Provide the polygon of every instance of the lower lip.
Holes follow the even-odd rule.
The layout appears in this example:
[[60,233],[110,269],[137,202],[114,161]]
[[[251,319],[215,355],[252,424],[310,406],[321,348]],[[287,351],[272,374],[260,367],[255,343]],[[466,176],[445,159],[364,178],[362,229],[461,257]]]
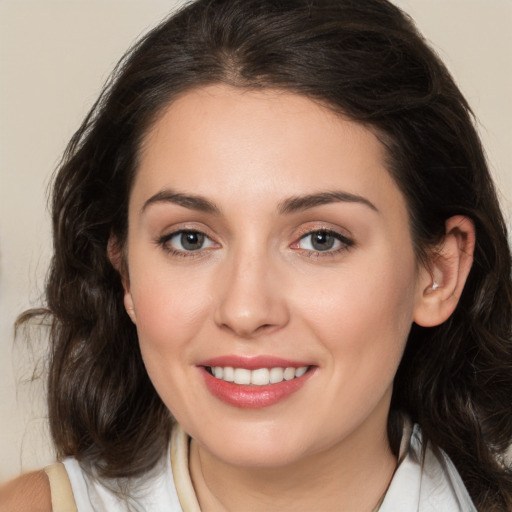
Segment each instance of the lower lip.
[[229,405],[244,409],[257,409],[267,407],[281,402],[300,389],[314,372],[314,369],[309,369],[303,376],[275,384],[261,386],[251,385],[240,385],[215,378],[204,367],[200,367],[207,387],[210,393],[225,403]]

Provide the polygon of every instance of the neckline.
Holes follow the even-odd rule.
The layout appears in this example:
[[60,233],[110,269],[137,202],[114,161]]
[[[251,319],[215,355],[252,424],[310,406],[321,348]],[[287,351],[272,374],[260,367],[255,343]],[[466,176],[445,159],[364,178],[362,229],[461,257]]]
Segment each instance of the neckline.
[[[190,438],[177,422],[172,428],[170,446],[170,460],[174,482],[179,501],[183,512],[201,512],[200,506],[191,480],[189,469],[189,450]],[[376,505],[371,512],[378,512],[384,500],[398,468],[406,457],[412,433],[412,426],[410,421],[404,421],[403,427],[403,431],[397,464],[387,487]]]

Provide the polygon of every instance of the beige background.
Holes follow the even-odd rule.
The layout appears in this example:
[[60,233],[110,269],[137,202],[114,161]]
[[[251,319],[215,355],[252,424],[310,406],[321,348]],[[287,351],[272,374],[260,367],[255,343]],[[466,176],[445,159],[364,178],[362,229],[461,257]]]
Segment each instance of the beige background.
[[[37,379],[31,386],[27,382],[44,346],[44,338],[33,338],[32,348],[28,349],[24,340],[13,343],[13,323],[17,314],[28,307],[38,305],[51,245],[46,206],[46,189],[52,172],[66,143],[91,105],[116,61],[135,38],[160,19],[179,1],[33,0],[0,0],[0,481],[17,473],[49,462],[52,456],[44,421],[43,383]],[[512,0],[395,0],[407,10],[450,67],[480,120],[481,132],[502,196],[504,208],[511,213],[512,182]]]

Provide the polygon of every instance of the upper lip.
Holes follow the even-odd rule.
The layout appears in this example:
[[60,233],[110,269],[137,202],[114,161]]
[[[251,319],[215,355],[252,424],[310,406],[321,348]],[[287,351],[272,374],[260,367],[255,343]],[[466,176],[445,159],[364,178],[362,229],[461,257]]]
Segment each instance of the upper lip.
[[261,368],[270,368],[279,367],[284,368],[289,367],[298,368],[308,366],[312,366],[310,362],[299,361],[295,360],[290,360],[278,357],[267,355],[253,356],[253,357],[234,355],[224,355],[205,360],[198,363],[198,366],[209,367],[225,367],[242,368],[250,370],[253,370]]

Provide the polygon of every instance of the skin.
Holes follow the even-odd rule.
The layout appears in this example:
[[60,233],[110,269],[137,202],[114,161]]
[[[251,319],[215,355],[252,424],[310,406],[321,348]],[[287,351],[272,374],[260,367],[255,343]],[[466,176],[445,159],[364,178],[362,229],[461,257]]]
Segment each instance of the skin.
[[52,508],[49,481],[44,471],[35,471],[21,476],[14,480],[0,486],[0,512],[51,512]]
[[[447,318],[457,303],[471,261],[459,255],[471,248],[471,225],[462,217],[447,222],[447,241],[428,270],[415,259],[405,199],[385,167],[385,149],[371,131],[301,96],[277,91],[246,91],[219,85],[189,91],[171,104],[146,135],[129,205],[129,233],[124,253],[129,274],[124,276],[126,310],[136,325],[145,365],[156,390],[192,440],[190,469],[202,510],[321,510],[370,511],[387,487],[396,464],[385,433],[393,380],[413,321],[433,326]],[[268,355],[308,362],[313,372],[300,390],[276,404],[258,409],[245,409],[226,404],[207,391],[199,364],[209,358],[227,355],[253,356]],[[282,211],[292,198],[333,191],[348,194],[344,199],[290,211]],[[204,246],[187,252],[174,234],[184,229],[206,234]],[[310,233],[324,230],[335,232],[334,248],[322,252],[312,250]],[[209,210],[197,203],[176,203],[170,192],[198,197],[216,207]],[[431,290],[433,277],[441,286]]]
[[[126,310],[137,326],[143,357],[155,388],[192,439],[189,462],[191,476],[202,511],[337,510],[365,512],[373,509],[389,482],[396,464],[385,433],[392,383],[412,321],[428,328],[446,320],[456,307],[472,263],[475,235],[471,221],[461,215],[447,219],[444,241],[431,249],[426,268],[415,261],[404,199],[385,168],[385,150],[370,131],[302,97],[277,91],[257,92],[214,86],[189,92],[169,106],[148,133],[141,154],[141,163],[130,200],[128,244],[124,248],[113,238],[109,244],[109,257],[124,279]],[[306,383],[298,392],[271,406],[255,409],[240,409],[214,398],[205,387],[198,362],[221,355],[255,356],[264,354],[308,362],[313,367]],[[37,470],[0,487],[0,511],[52,511],[47,474]],[[174,232],[181,229],[204,232],[207,237],[198,250],[185,251]],[[327,229],[337,234],[331,250],[313,251],[311,232]],[[295,199],[324,192],[322,205]],[[178,203],[170,191],[196,197]],[[338,193],[326,202],[325,193]]]

